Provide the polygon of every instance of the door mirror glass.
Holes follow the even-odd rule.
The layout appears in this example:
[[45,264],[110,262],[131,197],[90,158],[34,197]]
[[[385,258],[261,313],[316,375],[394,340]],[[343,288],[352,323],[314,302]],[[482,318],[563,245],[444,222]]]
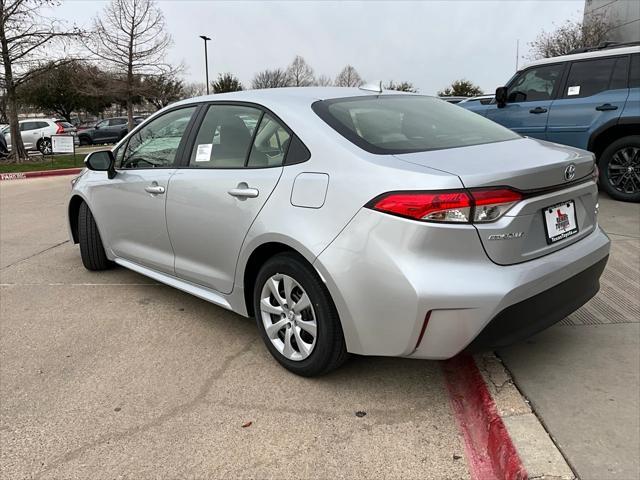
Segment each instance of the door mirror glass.
[[495,98],[498,108],[502,108],[506,105],[507,97],[507,88],[503,86],[502,87],[498,87],[495,92]]
[[85,164],[88,169],[94,171],[105,171],[109,173],[109,178],[113,178],[115,175],[115,169],[114,167],[115,161],[113,153],[109,150],[103,150],[101,151],[96,151],[89,153],[85,159]]

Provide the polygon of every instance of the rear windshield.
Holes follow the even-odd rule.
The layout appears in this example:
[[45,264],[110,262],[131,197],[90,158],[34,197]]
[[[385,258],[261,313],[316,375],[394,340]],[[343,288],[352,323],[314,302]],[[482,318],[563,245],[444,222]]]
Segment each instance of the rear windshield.
[[320,117],[338,132],[353,143],[369,152],[379,154],[397,154],[460,147],[504,141],[520,138],[517,134],[481,116],[463,108],[433,97],[410,95],[382,95],[344,98],[320,101],[313,104],[312,108]]
[[73,125],[68,122],[64,121],[56,121],[55,123],[60,126],[64,128],[73,128]]

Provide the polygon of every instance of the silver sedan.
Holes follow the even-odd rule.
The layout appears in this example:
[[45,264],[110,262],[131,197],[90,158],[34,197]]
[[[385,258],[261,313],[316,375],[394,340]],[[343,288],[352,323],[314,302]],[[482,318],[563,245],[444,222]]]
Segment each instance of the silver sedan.
[[117,264],[246,316],[254,316],[267,348],[279,363],[296,374],[310,376],[328,372],[343,363],[350,353],[442,360],[463,352],[505,345],[528,336],[562,319],[595,295],[609,253],[609,240],[597,224],[597,174],[592,153],[520,136],[480,116],[437,99],[419,95],[336,88],[283,88],[216,95],[187,100],[165,108],[136,128],[111,151],[94,152],[85,159],[87,168],[73,183],[68,212],[71,239],[79,244],[83,263],[89,270],[102,270]]

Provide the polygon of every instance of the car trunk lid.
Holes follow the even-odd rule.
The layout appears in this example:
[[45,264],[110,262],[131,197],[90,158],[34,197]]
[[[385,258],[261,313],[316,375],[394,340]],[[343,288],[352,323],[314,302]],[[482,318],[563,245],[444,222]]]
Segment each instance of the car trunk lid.
[[570,147],[525,138],[516,140],[460,148],[396,155],[401,160],[458,175],[465,188],[510,187],[522,193],[524,198],[496,222],[474,224],[488,257],[497,264],[507,265],[527,261],[556,251],[576,242],[593,231],[596,226],[597,187],[591,176],[594,169],[594,161],[591,153]]

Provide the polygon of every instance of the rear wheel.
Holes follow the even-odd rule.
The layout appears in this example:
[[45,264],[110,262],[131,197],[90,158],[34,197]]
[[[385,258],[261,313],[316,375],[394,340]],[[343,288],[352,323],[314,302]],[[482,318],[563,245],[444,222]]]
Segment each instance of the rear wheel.
[[266,346],[274,358],[282,365],[293,373],[303,376],[313,376],[325,374],[338,367],[348,358],[342,330],[337,311],[328,291],[313,268],[297,255],[290,253],[282,253],[273,257],[266,262],[258,274],[254,289],[254,309],[258,326]]
[[601,186],[612,198],[623,201],[640,202],[640,135],[633,135],[618,139],[608,146],[600,156],[599,163]]
[[43,138],[38,141],[37,145],[37,149],[44,155],[48,155],[52,154],[52,143],[50,138]]
[[91,138],[86,135],[83,135],[79,136],[79,142],[81,146],[85,146],[92,145],[93,142],[92,142]]
[[93,216],[87,204],[83,202],[80,206],[78,216],[78,237],[83,265],[89,270],[96,271],[109,269],[113,264],[107,258],[97,226]]

